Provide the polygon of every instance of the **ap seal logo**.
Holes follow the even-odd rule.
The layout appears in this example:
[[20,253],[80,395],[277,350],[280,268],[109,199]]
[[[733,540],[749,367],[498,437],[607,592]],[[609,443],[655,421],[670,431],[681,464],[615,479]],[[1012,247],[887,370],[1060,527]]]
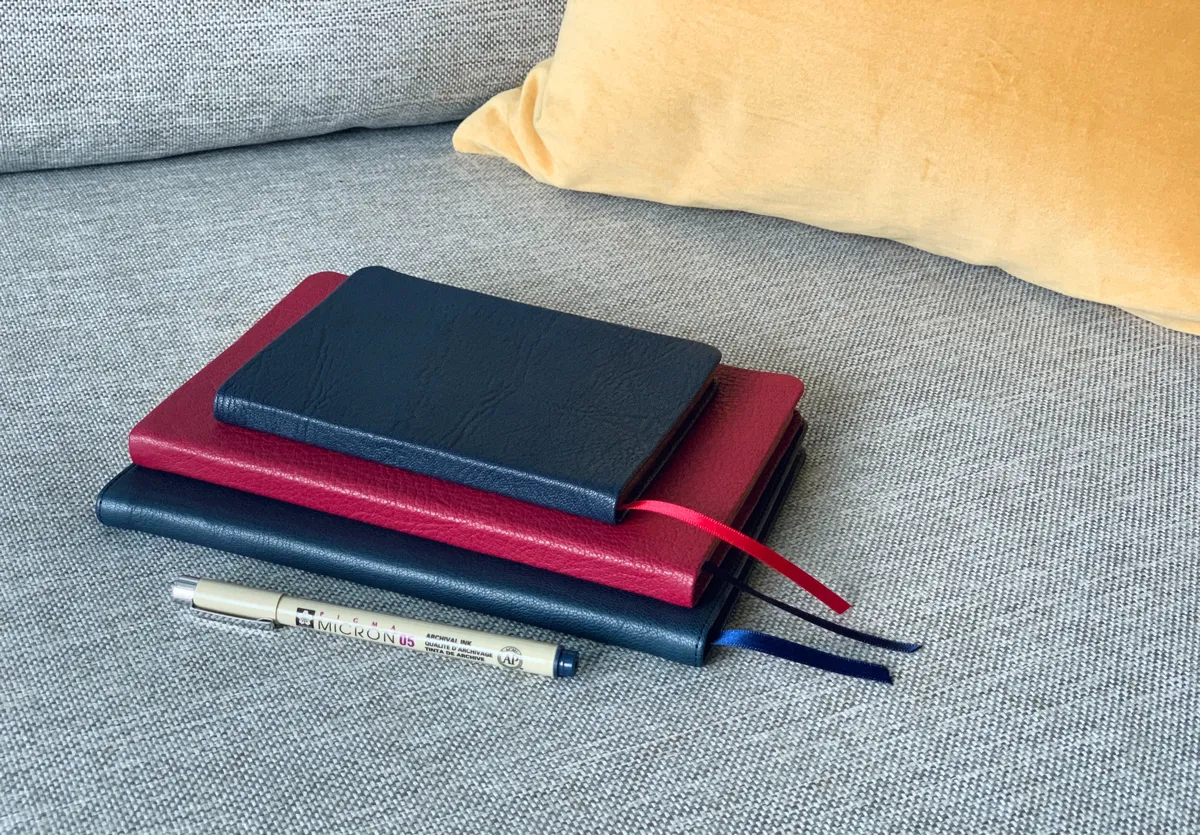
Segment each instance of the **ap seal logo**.
[[300,627],[314,628],[315,610],[302,608],[298,607],[296,611],[295,624]]
[[521,651],[516,647],[511,645],[502,648],[499,652],[497,658],[499,664],[503,667],[511,669],[521,669],[523,662]]

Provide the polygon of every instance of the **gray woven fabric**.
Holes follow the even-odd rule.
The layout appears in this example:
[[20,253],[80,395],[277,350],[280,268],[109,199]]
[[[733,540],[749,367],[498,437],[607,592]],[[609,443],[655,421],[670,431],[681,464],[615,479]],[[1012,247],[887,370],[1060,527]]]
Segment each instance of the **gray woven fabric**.
[[[449,126],[337,136],[139,164],[0,177],[0,360],[4,417],[0,434],[0,823],[9,830],[536,832],[541,831],[1186,832],[1200,827],[1198,532],[1200,340],[1031,286],[998,272],[928,256],[897,244],[825,232],[785,221],[556,191],[495,160],[453,154]],[[176,574],[193,573],[535,638],[550,633],[213,551],[101,527],[91,518],[93,493],[126,462],[125,432],[157,402],[238,335],[307,272],[375,263],[505,296],[716,343],[733,363],[800,374],[809,382],[810,458],[772,543],[858,603],[845,622],[927,642],[918,657],[859,654],[893,663],[895,687],[863,683],[725,648],[702,670],[584,641],[581,677],[558,683],[294,631],[252,636],[197,626],[170,607],[165,590]],[[735,623],[855,651],[749,599],[736,610]],[[798,601],[784,581],[760,571],[759,584]]]
[[0,5],[0,173],[162,157],[196,151],[316,135],[351,128],[423,124],[462,118],[496,92],[517,85],[534,64],[551,54],[566,0],[201,0],[118,3],[107,0],[5,0]]

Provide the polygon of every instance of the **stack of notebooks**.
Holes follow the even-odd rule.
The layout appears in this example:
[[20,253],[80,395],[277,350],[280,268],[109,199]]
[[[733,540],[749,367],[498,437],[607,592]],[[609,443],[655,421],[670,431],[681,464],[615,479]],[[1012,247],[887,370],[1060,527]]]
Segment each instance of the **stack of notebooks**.
[[782,572],[837,612],[849,604],[757,540],[764,539],[803,461],[804,420],[796,409],[804,387],[796,377],[728,367],[710,346],[521,304],[373,267],[352,274],[318,273],[304,280],[234,344],[155,408],[129,435],[131,465],[108,484],[97,499],[97,517],[106,524],[175,538],[700,665],[713,645],[737,646],[863,678],[890,681],[883,666],[833,655],[760,632],[723,628],[738,591],[747,591],[822,627],[875,646],[908,651],[914,646],[864,635],[760,594],[746,584],[755,559]]

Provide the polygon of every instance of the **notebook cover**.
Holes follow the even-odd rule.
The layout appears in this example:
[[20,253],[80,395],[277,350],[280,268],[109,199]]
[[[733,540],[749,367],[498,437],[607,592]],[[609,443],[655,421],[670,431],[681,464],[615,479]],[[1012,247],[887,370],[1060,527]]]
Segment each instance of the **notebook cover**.
[[[160,535],[394,591],[657,655],[669,660],[697,666],[703,664],[711,635],[723,625],[737,592],[724,582],[713,582],[696,607],[685,608],[642,596],[286,503],[171,474],[132,465],[105,487],[97,501],[97,517],[105,524]],[[779,452],[771,479],[764,476],[756,490],[760,497],[742,528],[753,536],[764,537],[804,457],[796,435]],[[732,553],[725,564],[744,579],[754,562]]]
[[636,497],[668,455],[675,440],[704,401],[721,354],[712,346],[533,306],[410,276],[378,266],[357,271],[323,302],[250,359],[220,387],[213,407],[219,420],[595,520],[616,523],[620,504]]
[[[685,606],[694,605],[709,578],[699,567],[717,551],[717,542],[707,534],[676,521],[645,513],[631,513],[619,525],[610,525],[216,421],[212,413],[213,398],[221,384],[246,361],[326,297],[345,277],[335,273],[318,273],[302,282],[239,340],[163,402],[132,430],[129,441],[131,458],[137,464],[227,486],[505,558]],[[804,386],[795,377],[719,366],[714,397],[643,496],[684,505],[731,524],[794,411]]]

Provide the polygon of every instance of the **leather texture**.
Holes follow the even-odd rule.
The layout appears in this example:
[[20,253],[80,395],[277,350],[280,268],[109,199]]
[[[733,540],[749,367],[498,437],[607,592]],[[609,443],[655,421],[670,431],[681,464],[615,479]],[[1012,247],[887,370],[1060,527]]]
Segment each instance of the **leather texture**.
[[[103,524],[165,536],[506,618],[652,654],[696,667],[704,663],[711,635],[722,626],[738,594],[725,582],[714,582],[696,607],[687,608],[528,566],[193,479],[131,465],[107,485],[97,499],[96,515]],[[758,538],[766,535],[802,462],[800,435],[793,427],[775,455],[770,476],[764,475],[754,489],[755,509],[743,527]],[[744,579],[753,562],[733,553],[726,565]]]
[[[331,271],[307,277],[233,345],[155,408],[130,434],[129,451],[135,463],[301,505],[686,606],[695,605],[709,578],[700,568],[718,549],[712,536],[675,521],[648,514],[631,514],[618,525],[606,524],[266,434],[216,422],[212,413],[213,396],[224,381],[250,358],[308,312],[346,279]],[[731,525],[776,443],[791,420],[804,385],[794,377],[719,366],[714,397],[645,493],[645,497],[675,502]]]
[[221,386],[213,405],[218,421],[253,429],[604,522],[616,523],[619,503],[634,497],[701,403],[721,354],[711,346],[521,303],[410,276],[381,267],[359,270],[315,309],[253,357]]

